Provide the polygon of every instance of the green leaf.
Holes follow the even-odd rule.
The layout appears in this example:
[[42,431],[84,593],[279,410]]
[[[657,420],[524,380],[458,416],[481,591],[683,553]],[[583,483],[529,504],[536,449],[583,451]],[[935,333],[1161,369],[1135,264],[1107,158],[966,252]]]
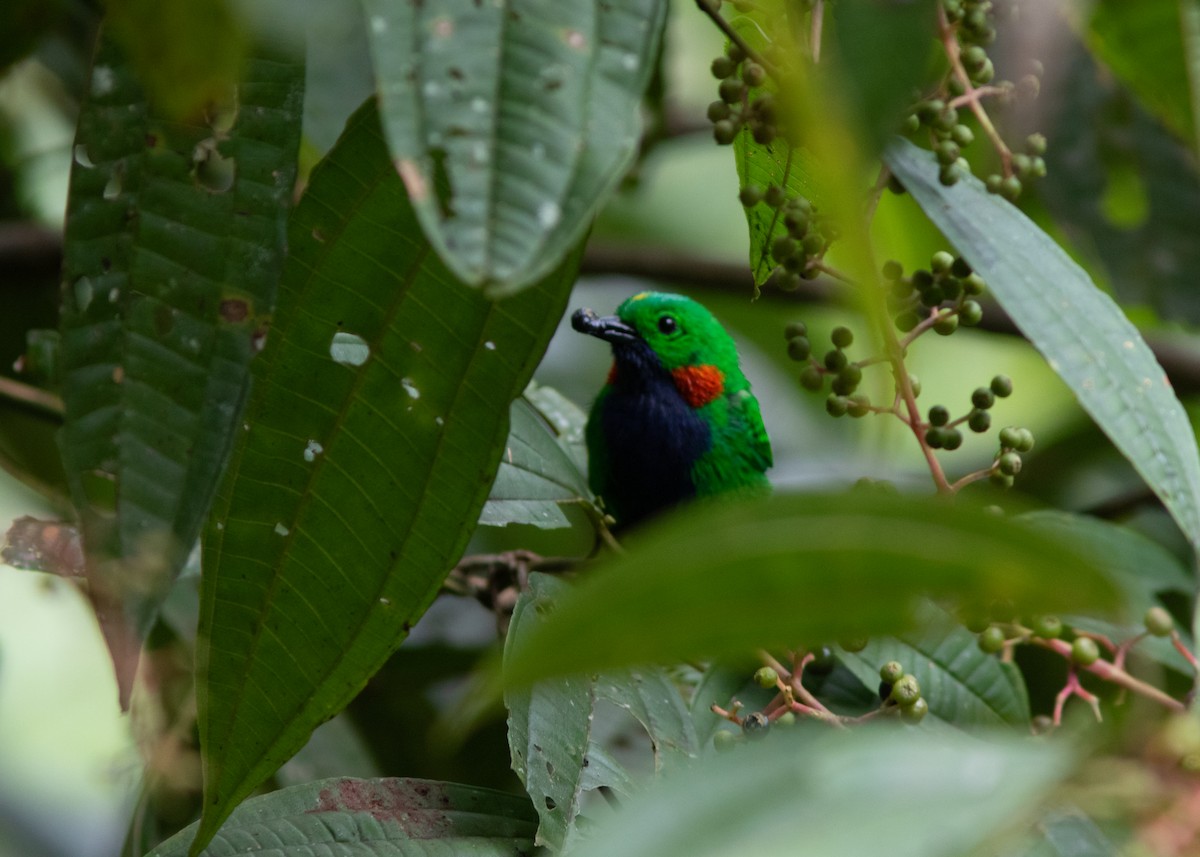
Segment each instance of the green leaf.
[[79,511],[89,562],[90,592],[116,665],[123,699],[127,697],[140,642],[154,618],[156,607],[196,540],[232,443],[249,380],[248,368],[269,323],[284,252],[284,225],[294,183],[302,101],[303,66],[265,46],[255,46],[247,61],[236,115],[211,124],[168,121],[136,83],[128,60],[111,39],[101,39],[78,126],[66,225],[62,319],[63,398],[66,410],[61,446],[73,500]]
[[[743,130],[735,137],[733,145],[740,186],[755,186],[765,189],[773,185],[785,188],[789,197],[801,196],[815,202],[819,195],[811,177],[817,168],[811,154],[802,149],[793,149],[780,139],[766,145],[756,143],[748,131]],[[771,254],[771,247],[774,239],[787,235],[787,229],[777,209],[770,207],[763,201],[745,209],[750,237],[750,262],[757,288],[766,282],[774,267]]]
[[595,212],[610,194],[637,150],[641,126],[640,101],[653,69],[667,7],[665,0],[515,0],[501,5],[461,0],[432,4],[365,0],[379,95],[391,153],[428,238],[445,263],[466,283],[487,285],[493,294],[515,292],[548,273],[583,236]]
[[1036,834],[1031,842],[1022,843],[1027,847],[1002,852],[1003,857],[1081,857],[1117,857],[1125,851],[1110,840],[1094,821],[1077,808],[1055,809],[1040,819],[1035,827]]
[[1139,333],[1113,301],[1095,287],[1088,276],[1056,243],[1015,207],[986,191],[982,183],[970,176],[949,188],[939,183],[933,155],[898,139],[885,156],[888,164],[929,217],[988,284],[991,291],[1027,337],[1074,392],[1080,403],[1159,497],[1193,545],[1200,545],[1200,457],[1194,432],[1160,365]]
[[597,857],[619,853],[624,857],[703,857],[733,854],[867,855],[885,852],[891,857],[948,857],[968,853],[1001,829],[1016,822],[1067,770],[1064,748],[993,736],[986,742],[953,733],[925,734],[916,730],[901,737],[892,729],[861,729],[851,734],[802,730],[768,735],[763,742],[713,757],[675,777],[665,778],[586,840],[570,857]]
[[647,667],[602,674],[598,681],[597,694],[626,711],[640,723],[651,740],[654,752],[656,771],[670,771],[699,754],[699,741],[691,715],[678,688],[662,668]]
[[[493,790],[430,780],[390,778],[380,779],[336,778],[299,785],[251,799],[234,811],[225,827],[201,853],[205,857],[230,857],[246,853],[284,857],[307,857],[314,854],[342,857],[370,854],[380,857],[428,857],[433,854],[468,855],[472,857],[513,857],[530,852],[537,819],[526,799]],[[198,829],[194,823],[154,849],[147,857],[184,857]]]
[[1190,0],[1142,0],[1136,4],[1121,0],[1102,0],[1093,7],[1086,38],[1094,53],[1138,96],[1139,100],[1183,138],[1196,140],[1197,134],[1193,103],[1195,96],[1189,89],[1186,22]]
[[759,647],[798,646],[859,635],[898,632],[912,627],[921,596],[957,596],[971,603],[1004,598],[1042,610],[1090,605],[1105,609],[1116,603],[1114,586],[1077,551],[1014,521],[992,516],[961,503],[952,507],[935,499],[855,495],[777,495],[750,501],[695,504],[628,539],[628,552],[591,571],[506,660],[506,680],[512,687],[551,675],[747,652]]
[[270,344],[258,366],[246,424],[205,536],[200,638],[197,657],[199,720],[205,767],[205,816],[200,839],[208,839],[233,806],[303,745],[312,729],[342,708],[366,683],[423,613],[468,540],[503,451],[511,402],[525,386],[563,311],[579,256],[515,299],[495,303],[455,280],[424,241],[392,166],[372,102],[353,116],[340,142],[315,171],[288,228],[290,254]]
[[570,522],[560,507],[561,503],[590,503],[591,497],[586,477],[550,427],[527,398],[520,398],[513,402],[510,415],[511,427],[507,444],[494,482],[481,514],[480,524],[492,526],[505,526],[511,524],[527,524],[549,529],[570,526]]
[[[596,694],[595,680],[583,676],[552,679],[505,693],[505,704],[509,711],[508,733],[513,769],[525,787],[540,817],[536,843],[560,851],[572,833],[583,795]],[[566,586],[562,581],[544,574],[531,574],[527,591],[521,595],[514,610],[505,646],[506,653],[537,625],[538,614],[548,610]]]
[[879,671],[883,664],[895,660],[917,678],[931,715],[959,728],[1014,726],[1027,729],[1030,719],[1029,700],[1021,676],[1008,671],[998,658],[979,650],[976,636],[959,625],[943,610],[930,603],[926,630],[900,638],[873,638],[860,653],[841,653],[841,661],[869,688],[877,688],[880,680]]

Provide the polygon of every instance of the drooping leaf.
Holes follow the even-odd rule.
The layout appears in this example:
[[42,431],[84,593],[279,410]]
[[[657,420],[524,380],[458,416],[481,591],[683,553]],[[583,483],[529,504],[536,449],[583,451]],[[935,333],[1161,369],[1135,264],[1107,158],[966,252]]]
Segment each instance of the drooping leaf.
[[506,680],[511,687],[551,675],[748,652],[760,647],[796,647],[864,634],[895,633],[912,627],[922,596],[957,596],[972,604],[1003,598],[1044,611],[1090,604],[1105,610],[1115,604],[1115,588],[1072,545],[1060,543],[1012,520],[999,519],[960,503],[955,507],[930,499],[856,495],[777,495],[750,502],[696,504],[629,539],[628,552],[591,571],[506,658]]
[[922,631],[899,638],[890,637],[872,638],[864,649],[857,653],[844,652],[840,656],[843,663],[870,689],[879,685],[881,665],[896,660],[918,680],[931,716],[962,729],[1009,726],[1027,729],[1030,718],[1028,695],[1020,675],[1006,669],[999,659],[980,650],[976,636],[959,625],[941,609],[931,604]]
[[699,752],[699,740],[691,715],[678,688],[661,667],[646,667],[601,674],[596,693],[626,711],[640,723],[651,741],[655,757],[655,772],[669,771],[697,756]]
[[1139,333],[1120,309],[1056,243],[1016,208],[986,191],[982,183],[970,176],[949,188],[939,183],[933,156],[900,139],[886,152],[887,163],[929,217],[988,284],[991,291],[1027,337],[1072,390],[1084,408],[1154,490],[1193,545],[1200,544],[1200,457],[1194,432],[1160,365]]
[[270,317],[284,253],[284,225],[294,179],[302,100],[303,66],[268,45],[253,46],[237,89],[237,113],[189,123],[167,120],[160,106],[147,100],[128,59],[111,38],[101,38],[76,134],[66,229],[62,318],[63,398],[67,415],[60,441],[73,500],[80,514],[92,598],[115,661],[123,698],[127,697],[139,646],[160,601],[196,539],[230,448],[248,384],[248,369]]
[[497,475],[481,514],[480,523],[491,526],[504,526],[510,524],[528,524],[549,529],[569,526],[570,522],[561,509],[561,504],[591,502],[586,477],[572,458],[567,447],[559,441],[550,425],[544,421],[529,400],[523,397],[512,403],[510,433]]
[[985,742],[952,733],[895,735],[894,731],[866,729],[843,733],[801,731],[768,735],[766,741],[712,758],[649,789],[585,841],[569,857],[598,857],[618,853],[625,857],[704,857],[733,854],[861,855],[879,853],[881,846],[893,857],[945,857],[967,853],[1022,816],[1067,769],[1064,747],[998,737]]
[[[430,780],[389,778],[381,779],[335,778],[297,785],[246,801],[200,855],[204,857],[230,857],[247,853],[283,857],[308,857],[315,854],[342,857],[370,854],[380,857],[427,857],[434,854],[468,855],[472,857],[516,857],[530,852],[537,819],[526,799],[493,790]],[[198,829],[194,823],[154,849],[147,857],[185,857]]]
[[[595,680],[581,676],[549,679],[529,687],[505,692],[505,704],[508,709],[509,742],[513,768],[522,782],[540,817],[536,843],[560,851],[574,828],[583,795],[596,694]],[[522,594],[514,611],[505,647],[507,651],[536,625],[539,613],[552,609],[553,600],[566,588],[562,581],[548,575],[532,574],[528,591]]]
[[242,798],[302,745],[313,728],[343,707],[392,652],[428,605],[467,542],[504,448],[510,404],[525,386],[562,312],[578,261],[574,255],[535,287],[511,300],[493,302],[454,279],[424,240],[389,158],[373,103],[354,115],[339,143],[316,170],[289,226],[290,253],[272,338],[258,372],[246,424],[206,533],[198,670],[199,721],[206,773],[203,842]]
[[638,148],[641,97],[652,72],[667,7],[665,0],[515,0],[501,5],[460,0],[433,4],[364,0],[379,94],[390,151],[429,240],[450,269],[467,283],[488,285],[493,293],[514,293],[550,271],[579,240]]
[[1178,0],[1147,0],[1134,4],[1113,0],[1102,0],[1092,7],[1087,30],[1087,40],[1092,50],[1122,81],[1134,91],[1142,102],[1181,137],[1195,139],[1196,129],[1192,94],[1189,85],[1185,22],[1189,3]]

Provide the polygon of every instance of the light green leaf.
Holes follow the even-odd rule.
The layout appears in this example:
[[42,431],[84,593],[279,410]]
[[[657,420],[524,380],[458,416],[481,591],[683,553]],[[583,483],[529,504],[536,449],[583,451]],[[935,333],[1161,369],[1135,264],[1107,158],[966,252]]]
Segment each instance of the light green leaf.
[[[340,142],[314,172],[289,227],[290,255],[269,347],[256,368],[255,395],[205,537],[200,628],[197,656],[199,721],[205,768],[204,841],[235,805],[305,743],[312,729],[345,706],[389,656],[434,597],[468,540],[503,451],[511,402],[526,385],[562,313],[578,261],[574,255],[550,276],[515,299],[494,303],[453,278],[425,242],[390,161],[372,102],[353,116]],[[355,351],[335,348],[339,334],[363,346]]]
[[1014,726],[1027,729],[1030,718],[1029,702],[1025,686],[1019,674],[1008,671],[999,659],[979,650],[976,637],[938,607],[930,604],[926,630],[903,638],[873,638],[860,653],[841,652],[840,659],[868,688],[878,688],[880,667],[890,661],[897,661],[919,681],[923,698],[928,702],[930,715],[958,728]]
[[269,323],[284,255],[284,226],[295,178],[303,84],[303,65],[265,45],[255,45],[247,60],[236,115],[191,122],[169,121],[160,106],[148,101],[125,55],[111,38],[102,37],[79,120],[71,175],[64,252],[64,300],[62,310],[62,393],[67,415],[60,442],[73,500],[80,514],[92,597],[115,662],[123,699],[127,699],[140,645],[171,582],[196,540],[232,443],[249,382],[249,364],[261,345]]
[[1154,490],[1193,545],[1200,545],[1200,457],[1194,432],[1160,365],[1138,332],[1112,300],[1094,286],[1087,274],[1047,235],[1015,207],[987,192],[980,181],[970,176],[951,187],[940,185],[933,156],[900,139],[887,151],[886,162],[930,218],[981,276],[1016,324],[1073,391],[1084,408]]
[[[541,819],[535,843],[560,850],[571,835],[580,807],[589,760],[588,756],[596,692],[594,680],[583,676],[552,679],[505,693],[505,704],[508,709],[509,742],[513,769],[525,787]],[[520,598],[514,611],[505,647],[508,652],[537,624],[539,614],[552,609],[552,604],[566,586],[563,582],[549,575],[531,574],[528,589]]]
[[656,785],[570,853],[570,857],[650,857],[704,857],[735,854],[867,855],[885,851],[891,857],[952,857],[968,853],[1007,826],[1016,823],[1067,770],[1064,748],[997,736],[985,742],[952,733],[897,735],[893,729],[862,729],[852,733],[810,732],[773,733],[760,743],[714,757]]
[[953,507],[934,499],[869,495],[863,491],[850,495],[777,495],[750,501],[695,504],[628,539],[628,552],[589,572],[506,659],[506,680],[512,687],[552,675],[748,652],[760,647],[796,647],[868,633],[893,633],[911,628],[923,596],[956,596],[970,603],[1006,599],[1042,610],[1113,606],[1116,593],[1111,583],[1076,550],[1011,520],[998,518],[961,503]]
[[509,524],[527,524],[549,529],[570,526],[570,521],[560,508],[560,504],[590,502],[591,494],[587,485],[587,480],[565,446],[527,398],[520,398],[513,402],[510,419],[511,429],[495,480],[480,517],[480,524],[492,526],[505,526]]
[[[439,854],[473,857],[517,857],[530,851],[537,819],[525,798],[487,789],[428,780],[391,778],[381,779],[336,778],[294,786],[249,800],[235,810],[226,825],[201,853],[205,857],[228,857],[250,853],[270,857],[308,857],[317,853],[329,857],[355,857],[369,853],[378,857],[428,857]],[[147,857],[184,857],[198,830],[194,823],[154,849]]]
[[650,738],[654,749],[656,771],[669,771],[699,754],[699,740],[689,711],[678,688],[663,669],[654,666],[601,674],[596,693],[626,711],[640,723]]
[[433,4],[364,0],[378,89],[390,151],[429,240],[443,260],[464,282],[488,285],[492,293],[514,293],[550,271],[582,237],[597,209],[611,193],[636,151],[641,128],[640,101],[652,71],[667,7],[665,0],[517,0],[502,4],[455,0]]

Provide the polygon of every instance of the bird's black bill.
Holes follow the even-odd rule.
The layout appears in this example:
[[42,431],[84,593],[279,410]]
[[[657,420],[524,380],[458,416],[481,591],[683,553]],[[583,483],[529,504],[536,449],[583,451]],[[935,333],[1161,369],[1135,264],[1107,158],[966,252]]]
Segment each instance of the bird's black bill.
[[573,313],[571,321],[573,329],[579,332],[594,336],[612,343],[634,342],[640,340],[640,336],[635,329],[615,316],[600,317],[593,310],[584,308]]

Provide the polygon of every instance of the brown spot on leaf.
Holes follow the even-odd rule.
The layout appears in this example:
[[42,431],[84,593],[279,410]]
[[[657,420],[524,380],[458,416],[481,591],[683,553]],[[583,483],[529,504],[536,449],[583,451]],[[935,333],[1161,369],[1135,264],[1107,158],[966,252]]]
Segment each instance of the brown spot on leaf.
[[426,177],[414,160],[402,158],[396,160],[395,167],[406,187],[410,199],[414,204],[424,202],[428,197],[428,183]]
[[393,778],[367,780],[346,778],[337,781],[320,791],[316,807],[309,813],[367,813],[382,824],[395,824],[411,839],[443,839],[452,832],[453,824],[442,809],[435,807],[449,804],[444,785],[440,783]]
[[249,307],[246,301],[241,299],[227,299],[221,301],[219,312],[221,319],[228,322],[235,323],[245,320],[249,313]]

